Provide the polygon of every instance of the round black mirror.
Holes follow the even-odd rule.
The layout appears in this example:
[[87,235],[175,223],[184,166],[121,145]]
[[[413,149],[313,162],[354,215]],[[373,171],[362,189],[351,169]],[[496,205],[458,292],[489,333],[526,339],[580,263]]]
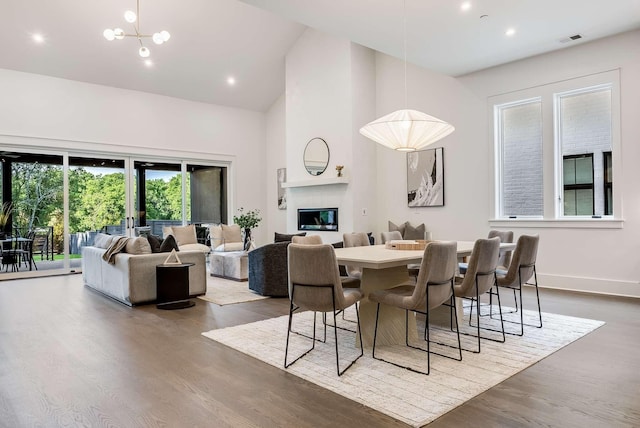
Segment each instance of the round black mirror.
[[325,140],[321,138],[317,137],[310,140],[307,144],[304,152],[303,159],[305,168],[309,174],[316,176],[321,174],[326,170],[329,160],[329,149]]

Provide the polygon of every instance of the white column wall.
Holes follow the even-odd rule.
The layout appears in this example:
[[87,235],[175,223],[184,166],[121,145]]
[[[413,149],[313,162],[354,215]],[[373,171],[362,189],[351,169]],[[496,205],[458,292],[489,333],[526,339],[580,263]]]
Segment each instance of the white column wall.
[[[11,145],[24,144],[24,137],[36,137],[45,148],[48,144],[53,149],[62,149],[61,145],[93,148],[98,151],[103,145],[106,150],[128,154],[160,150],[173,152],[177,158],[197,158],[196,153],[216,155],[232,160],[235,177],[235,190],[229,203],[233,207],[258,208],[265,213],[266,198],[263,189],[263,178],[265,174],[265,117],[263,113],[183,100],[164,96],[9,70],[0,68],[0,134],[4,142]],[[256,240],[265,242],[266,230],[264,224],[256,230]],[[54,148],[52,140],[58,140]]]
[[287,211],[278,209],[277,198],[277,169],[287,167],[286,148],[286,134],[285,97],[283,93],[274,103],[267,112],[266,117],[266,181],[265,185],[266,191],[266,211],[263,217],[269,220],[265,222],[267,240],[263,243],[272,242],[273,238],[275,232],[285,233],[287,229]]
[[[335,165],[344,165],[344,174],[351,178],[348,185],[329,185],[288,188],[287,233],[297,232],[297,208],[339,207],[339,232],[312,232],[322,236],[324,242],[329,243],[341,241],[343,232],[366,231],[369,227],[369,216],[357,216],[355,207],[369,203],[374,183],[371,179],[373,174],[369,167],[373,149],[360,149],[357,145],[363,142],[354,135],[354,127],[360,128],[360,118],[373,116],[374,64],[372,51],[353,44],[348,40],[327,35],[308,28],[288,54],[286,61],[286,142],[287,180],[291,182],[336,177]],[[316,136],[326,140],[330,151],[329,163],[325,172],[319,177],[310,176],[303,167],[303,154],[307,142]],[[366,86],[370,92],[364,97],[359,97]],[[354,119],[357,115],[358,124]]]

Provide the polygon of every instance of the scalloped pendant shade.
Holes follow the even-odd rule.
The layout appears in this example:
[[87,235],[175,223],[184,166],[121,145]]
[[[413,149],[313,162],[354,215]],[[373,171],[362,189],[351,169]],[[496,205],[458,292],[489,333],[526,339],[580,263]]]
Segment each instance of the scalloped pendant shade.
[[373,121],[362,127],[359,132],[364,136],[384,146],[400,151],[412,151],[419,150],[438,141],[451,133],[455,130],[454,126],[437,118],[415,110],[406,109],[402,110],[398,110]]

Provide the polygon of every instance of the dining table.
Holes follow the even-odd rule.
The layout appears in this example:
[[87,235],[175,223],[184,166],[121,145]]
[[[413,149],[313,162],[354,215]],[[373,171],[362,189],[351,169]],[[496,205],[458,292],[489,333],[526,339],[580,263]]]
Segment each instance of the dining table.
[[[384,245],[341,248],[334,249],[338,264],[362,268],[360,287],[364,294],[364,298],[360,301],[359,312],[362,340],[365,347],[372,347],[376,319],[377,303],[370,301],[367,297],[372,291],[389,289],[410,280],[407,265],[421,263],[425,250],[402,250],[388,248]],[[380,305],[380,311],[376,343],[386,345],[405,344],[405,310],[385,305]],[[475,241],[457,241],[457,256],[459,261],[471,255]],[[415,313],[408,317],[408,323],[407,327],[410,340],[417,339],[417,329]],[[456,298],[456,317],[461,324],[463,312],[461,299]],[[501,243],[500,252],[515,250],[515,243]]]

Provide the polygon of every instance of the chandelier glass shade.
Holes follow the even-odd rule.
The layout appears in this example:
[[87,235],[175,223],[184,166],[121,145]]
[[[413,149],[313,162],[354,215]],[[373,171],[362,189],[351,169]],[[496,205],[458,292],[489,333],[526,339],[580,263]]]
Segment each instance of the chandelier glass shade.
[[150,51],[143,43],[143,38],[151,38],[154,43],[159,45],[162,44],[170,39],[170,33],[165,30],[151,34],[143,34],[140,30],[140,11],[139,0],[136,0],[136,12],[130,10],[126,11],[124,15],[125,21],[133,25],[134,33],[126,33],[122,28],[108,29],[104,30],[103,35],[108,41],[121,40],[127,37],[136,38],[140,46],[138,53],[143,58],[149,57]]
[[439,119],[424,113],[406,108],[407,100],[407,79],[406,38],[406,0],[403,1],[404,61],[404,85],[405,109],[392,112],[365,125],[359,131],[362,135],[386,147],[400,151],[416,151],[434,143],[452,133],[455,129],[452,125]]

